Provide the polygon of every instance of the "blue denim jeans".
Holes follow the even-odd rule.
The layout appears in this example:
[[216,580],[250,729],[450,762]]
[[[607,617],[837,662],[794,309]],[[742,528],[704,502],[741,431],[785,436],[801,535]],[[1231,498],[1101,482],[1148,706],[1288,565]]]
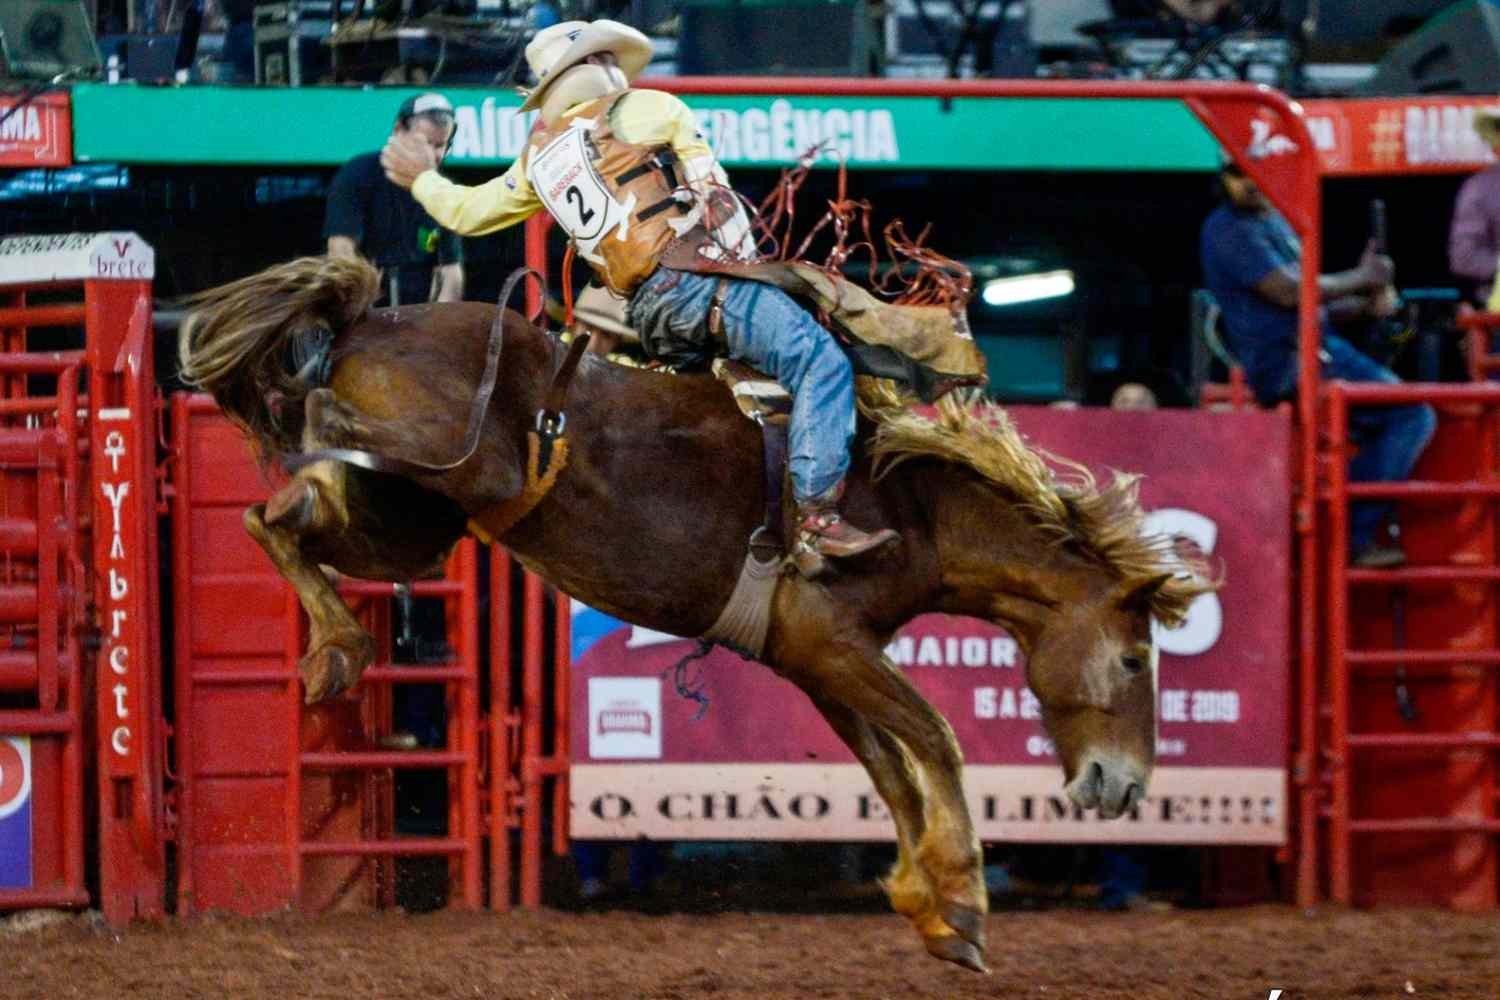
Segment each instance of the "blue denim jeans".
[[[1358,450],[1348,469],[1350,482],[1400,481],[1407,478],[1436,429],[1436,414],[1428,404],[1376,407],[1363,406],[1351,408],[1349,421],[1350,435]],[[1336,335],[1323,335],[1323,378],[1359,382],[1398,383],[1400,378]],[[1394,513],[1394,504],[1387,501],[1363,501],[1350,504],[1350,552],[1357,553],[1370,543],[1383,520]],[[1296,356],[1288,357],[1287,368],[1277,376],[1267,395],[1283,399],[1293,394],[1296,386]]]
[[664,353],[669,342],[703,345],[705,353],[724,353],[774,377],[794,398],[789,430],[789,465],[796,500],[805,501],[828,491],[844,476],[849,464],[849,445],[855,429],[855,397],[852,365],[832,336],[780,288],[757,282],[730,278],[722,310],[724,347],[710,343],[706,323],[718,276],[685,272],[661,267],[635,292],[630,305],[630,320],[651,353]]

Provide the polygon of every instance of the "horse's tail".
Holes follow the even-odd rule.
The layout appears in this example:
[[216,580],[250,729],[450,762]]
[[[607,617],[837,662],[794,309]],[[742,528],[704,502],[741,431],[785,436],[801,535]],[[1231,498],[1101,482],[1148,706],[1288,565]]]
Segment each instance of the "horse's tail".
[[302,400],[308,389],[289,372],[285,362],[287,341],[298,331],[322,325],[337,335],[363,315],[379,295],[379,271],[365,259],[322,256],[299,258],[188,298],[190,313],[179,331],[179,352],[182,381],[212,394],[226,414],[250,433],[263,452],[294,451],[300,443]]

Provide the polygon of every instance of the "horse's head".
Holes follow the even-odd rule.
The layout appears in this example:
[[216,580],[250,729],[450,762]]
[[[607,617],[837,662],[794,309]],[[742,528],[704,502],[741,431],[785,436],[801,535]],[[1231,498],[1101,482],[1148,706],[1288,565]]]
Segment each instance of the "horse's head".
[[1152,636],[1153,620],[1171,628],[1183,622],[1194,599],[1218,588],[1219,580],[1198,554],[1173,539],[1147,532],[1138,496],[1139,477],[1116,472],[1101,483],[1084,467],[1052,455],[1052,465],[1027,446],[1004,412],[946,402],[929,421],[903,412],[884,412],[872,451],[891,466],[917,456],[942,458],[959,473],[942,477],[940,467],[923,469],[931,485],[944,611],[985,618],[1007,629],[1026,648],[1028,681],[1064,769],[1067,795],[1080,807],[1097,808],[1106,819],[1120,816],[1144,797],[1155,760],[1156,651]]
[[1144,797],[1155,761],[1157,654],[1151,631],[1152,600],[1170,576],[1122,582],[1089,599],[1059,604],[1042,617],[1032,636],[1028,658],[1028,684],[1042,706],[1042,717],[1064,769],[1067,795],[1079,808],[1097,808],[1102,818],[1117,818]]

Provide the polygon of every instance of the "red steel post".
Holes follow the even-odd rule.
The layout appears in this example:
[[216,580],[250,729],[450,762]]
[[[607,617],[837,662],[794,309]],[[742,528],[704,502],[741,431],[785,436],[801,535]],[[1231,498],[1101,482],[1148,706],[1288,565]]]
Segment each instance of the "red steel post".
[[80,480],[78,454],[80,445],[78,424],[77,369],[70,366],[59,375],[57,425],[62,443],[63,480],[66,486],[60,520],[56,527],[63,537],[62,547],[70,593],[62,595],[71,605],[64,617],[67,627],[63,648],[69,711],[77,721],[75,732],[63,745],[64,794],[68,804],[67,827],[68,853],[65,860],[67,884],[81,892],[85,877],[85,810],[83,804],[85,791],[84,744],[81,716],[85,697],[82,676],[82,655],[79,638],[83,602],[79,590],[86,586],[80,549],[81,527],[78,511],[83,484]]
[[[286,762],[286,800],[283,804],[291,905],[295,909],[301,905],[303,890],[303,862],[301,816],[302,782],[301,778],[302,694],[298,673],[294,669],[287,680],[287,697],[288,717],[284,723],[288,750]],[[298,662],[302,648],[302,610],[295,590],[289,584],[282,587],[285,613],[285,662],[290,665]]]
[[523,757],[521,764],[521,904],[526,907],[538,907],[541,903],[542,810],[543,763],[542,718],[544,699],[545,623],[545,598],[543,581],[529,570],[524,577],[524,598],[522,704]]
[[[176,772],[180,779],[177,788],[178,818],[177,831],[178,853],[178,914],[191,913],[195,886],[192,856],[196,783],[194,779],[192,653],[192,601],[179,599],[174,605],[174,716]],[[190,594],[192,577],[191,528],[192,501],[189,393],[179,392],[170,399],[173,461],[172,524],[173,590],[180,595]]]
[[561,590],[555,590],[555,617],[553,651],[555,687],[555,707],[553,760],[554,788],[552,823],[553,835],[553,853],[560,856],[567,854],[569,847],[569,753],[571,689],[570,684],[572,598]]
[[1328,386],[1328,535],[1326,547],[1327,597],[1326,633],[1327,639],[1326,668],[1328,680],[1329,728],[1326,758],[1331,774],[1328,835],[1329,893],[1334,902],[1347,905],[1352,897],[1350,825],[1350,761],[1347,742],[1349,730],[1349,680],[1347,656],[1349,610],[1344,576],[1348,557],[1348,526],[1347,463],[1342,459],[1348,446],[1348,401],[1344,384],[1335,381]]
[[99,758],[101,906],[112,924],[165,912],[165,837],[161,801],[164,768],[161,713],[152,593],[155,588],[155,436],[150,283],[146,281],[89,281],[85,283],[86,341],[92,421],[90,443],[93,505],[94,591],[104,636],[96,667]]
[[459,598],[460,640],[458,655],[466,675],[458,685],[461,747],[464,757],[459,774],[461,810],[461,829],[464,842],[462,888],[464,907],[477,910],[483,903],[482,867],[483,863],[481,808],[479,797],[479,779],[481,746],[479,704],[479,622],[477,541],[468,537],[458,547],[458,569],[465,588]]
[[497,546],[491,546],[490,687],[489,738],[489,776],[490,908],[507,913],[512,905],[512,853],[510,848],[511,780],[512,761],[510,752],[512,663],[511,656],[511,561],[507,553]]

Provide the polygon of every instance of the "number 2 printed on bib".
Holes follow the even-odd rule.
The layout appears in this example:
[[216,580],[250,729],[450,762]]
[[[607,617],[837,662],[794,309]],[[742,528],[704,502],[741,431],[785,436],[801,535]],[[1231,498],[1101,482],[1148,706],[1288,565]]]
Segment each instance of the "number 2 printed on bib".
[[575,242],[581,255],[590,260],[597,257],[595,250],[600,241],[628,219],[629,207],[618,202],[590,163],[586,129],[575,126],[529,157],[527,168],[530,182],[549,212]]

